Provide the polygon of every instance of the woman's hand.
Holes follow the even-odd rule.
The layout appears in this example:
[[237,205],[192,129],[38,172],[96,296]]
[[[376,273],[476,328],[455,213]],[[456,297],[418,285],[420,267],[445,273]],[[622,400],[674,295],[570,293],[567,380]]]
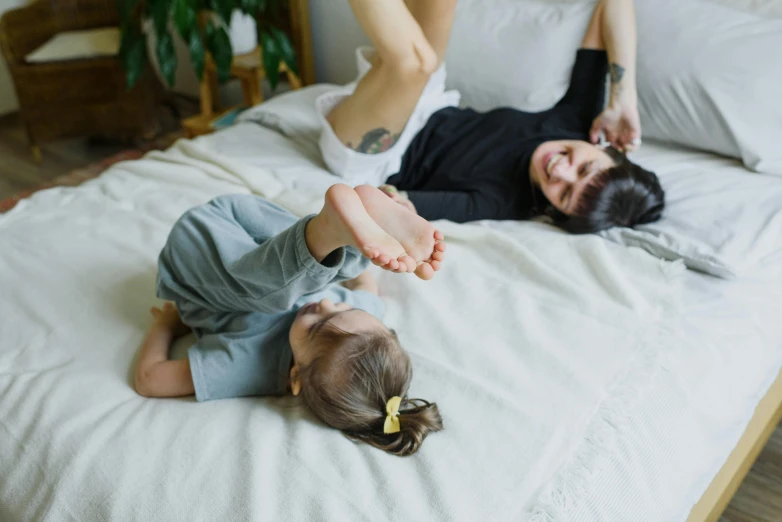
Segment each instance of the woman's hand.
[[604,134],[606,140],[615,148],[623,152],[629,152],[637,149],[641,141],[641,127],[639,114],[636,103],[628,103],[624,104],[611,104],[594,120],[590,133],[591,142],[597,144],[600,139],[600,132]]

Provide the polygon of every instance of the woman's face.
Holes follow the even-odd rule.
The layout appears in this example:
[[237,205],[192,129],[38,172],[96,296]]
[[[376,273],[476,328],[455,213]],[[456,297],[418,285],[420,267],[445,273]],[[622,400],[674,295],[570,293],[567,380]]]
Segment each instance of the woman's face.
[[544,195],[553,206],[565,214],[572,215],[578,206],[578,201],[584,188],[589,184],[594,175],[615,165],[614,160],[601,148],[588,142],[577,140],[560,140],[546,142],[537,147],[533,154],[530,164],[530,176],[533,183],[540,188]]
[[313,342],[319,332],[325,325],[350,333],[359,333],[375,330],[379,328],[386,329],[382,322],[372,315],[362,310],[356,309],[345,303],[334,303],[327,298],[320,301],[306,304],[298,312],[296,318],[289,332],[289,337],[295,364],[299,366],[307,366],[319,353],[322,345]]

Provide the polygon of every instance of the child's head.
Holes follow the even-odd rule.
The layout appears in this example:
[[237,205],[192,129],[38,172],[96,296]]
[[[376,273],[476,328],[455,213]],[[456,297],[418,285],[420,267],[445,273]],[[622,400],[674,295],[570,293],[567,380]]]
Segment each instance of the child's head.
[[[316,415],[329,425],[343,431],[348,437],[366,442],[395,455],[405,456],[415,453],[429,432],[442,430],[442,421],[436,405],[423,400],[405,398],[412,376],[412,366],[409,356],[400,345],[396,335],[374,316],[345,304],[325,300],[305,306],[301,309],[290,331],[290,340],[294,357],[294,365],[291,371],[291,387],[294,394],[301,392],[304,400]],[[399,432],[385,433],[388,400],[394,397],[403,397],[397,418],[399,422]]]

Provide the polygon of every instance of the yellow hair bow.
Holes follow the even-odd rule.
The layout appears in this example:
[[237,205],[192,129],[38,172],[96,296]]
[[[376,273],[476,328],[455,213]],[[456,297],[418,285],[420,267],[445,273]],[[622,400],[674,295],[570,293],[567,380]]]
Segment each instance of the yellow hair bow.
[[383,431],[386,434],[392,434],[400,431],[399,410],[401,402],[401,397],[395,396],[389,399],[386,405],[386,409],[387,415],[385,419]]

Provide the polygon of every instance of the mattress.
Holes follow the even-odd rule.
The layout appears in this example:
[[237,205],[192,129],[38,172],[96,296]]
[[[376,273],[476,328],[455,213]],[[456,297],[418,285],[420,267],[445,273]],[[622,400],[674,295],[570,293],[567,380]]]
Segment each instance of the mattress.
[[[689,269],[683,277],[681,329],[693,343],[676,355],[689,359],[684,386],[675,385],[663,374],[658,375],[643,402],[618,436],[616,450],[605,454],[590,482],[589,493],[572,510],[569,520],[686,520],[689,511],[698,501],[737,443],[754,412],[755,407],[776,378],[782,365],[782,322],[778,319],[782,304],[782,285],[778,271],[772,268],[740,279],[724,280]],[[328,174],[318,158],[316,136],[312,125],[302,125],[291,141],[304,157],[292,162],[287,154],[284,161],[272,160],[280,178],[294,190],[305,191],[311,186],[320,189],[338,180]],[[721,172],[712,155],[648,140],[634,159],[642,164],[652,159],[664,182],[667,168],[675,171],[677,175],[708,170],[716,179]],[[249,144],[265,141],[277,133],[277,126],[247,123],[213,138],[214,146],[225,153],[251,163],[268,165],[268,155],[260,153]],[[517,224],[485,221],[482,226],[502,230],[513,229]],[[640,470],[643,479],[631,480]]]
[[[781,292],[763,275],[738,281],[717,280],[595,237],[572,238],[539,223],[484,222],[465,226],[439,222],[450,243],[448,264],[431,283],[378,273],[388,311],[387,320],[411,352],[416,370],[412,394],[439,401],[447,429],[430,437],[419,454],[403,460],[351,442],[316,421],[296,398],[247,398],[199,404],[190,399],[159,400],[139,398],[131,388],[132,365],[154,300],[155,258],[173,221],[188,207],[226,192],[260,193],[302,215],[319,206],[324,189],[338,180],[322,169],[312,136],[287,137],[251,122],[111,169],[97,180],[73,189],[53,189],[36,194],[0,219],[0,521],[195,520],[601,520],[683,520],[735,445],[755,407],[782,364],[782,330],[774,319]],[[650,146],[650,153],[680,162],[679,152]]]

